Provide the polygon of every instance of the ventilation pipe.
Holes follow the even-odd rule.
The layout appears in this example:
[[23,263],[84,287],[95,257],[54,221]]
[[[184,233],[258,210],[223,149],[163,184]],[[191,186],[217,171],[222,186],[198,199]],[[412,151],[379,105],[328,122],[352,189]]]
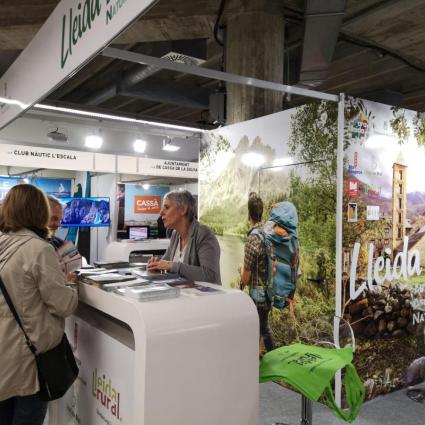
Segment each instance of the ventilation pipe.
[[332,59],[345,12],[346,0],[307,0],[305,14],[305,26],[301,69],[299,83],[309,87],[315,87],[319,85],[327,78],[328,72]]

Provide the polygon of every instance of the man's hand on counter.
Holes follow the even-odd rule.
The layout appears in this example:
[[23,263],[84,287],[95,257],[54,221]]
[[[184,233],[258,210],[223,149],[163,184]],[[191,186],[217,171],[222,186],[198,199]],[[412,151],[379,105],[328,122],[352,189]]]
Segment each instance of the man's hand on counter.
[[159,270],[163,270],[167,271],[171,270],[172,262],[160,259],[159,257],[152,257],[148,262],[147,266],[147,270],[150,271]]

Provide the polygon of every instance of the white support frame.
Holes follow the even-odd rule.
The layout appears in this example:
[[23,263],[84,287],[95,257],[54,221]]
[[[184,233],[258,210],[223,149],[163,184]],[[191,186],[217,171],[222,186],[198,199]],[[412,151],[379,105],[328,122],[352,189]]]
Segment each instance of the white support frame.
[[[337,142],[337,177],[336,195],[337,199],[336,206],[336,223],[335,276],[335,305],[334,328],[334,345],[339,348],[339,330],[340,320],[342,316],[342,285],[342,257],[343,235],[343,176],[344,154],[344,135],[345,117],[344,113],[345,105],[345,94],[340,94],[338,103]],[[341,371],[338,371],[335,377],[335,400],[338,406],[341,406],[342,385],[341,376]]]
[[[338,130],[337,153],[337,190],[336,233],[336,268],[335,273],[337,282],[339,281],[340,285],[336,285],[336,304],[335,315],[340,318],[342,315],[342,289],[341,285],[342,271],[342,249],[343,227],[342,225],[343,221],[343,182],[344,148],[344,130],[345,120],[344,116],[345,100],[344,94],[340,94],[338,105]],[[334,331],[337,338],[337,330]]]
[[[159,58],[115,48],[108,47],[102,52],[103,56],[156,67],[182,73],[190,74],[232,83],[245,85],[287,93],[321,100],[330,101],[338,103],[337,134],[337,154],[336,217],[335,284],[334,345],[339,348],[339,325],[342,313],[342,252],[343,230],[343,172],[344,150],[344,118],[345,94],[334,95],[312,90],[291,86],[258,79],[200,67],[172,62],[166,59]],[[335,397],[337,404],[341,406],[341,371],[335,375]]]
[[189,65],[173,62],[169,60],[150,56],[125,50],[108,47],[103,50],[102,55],[108,57],[146,65],[154,66],[163,69],[224,81],[232,83],[245,85],[287,93],[329,101],[338,102],[339,96],[311,90],[277,83],[215,70],[200,67],[193,65]]
[[[102,52],[103,56],[156,67],[182,73],[190,74],[232,83],[245,85],[308,97],[321,100],[336,102],[338,103],[337,143],[337,173],[336,177],[337,181],[336,195],[337,199],[336,214],[336,218],[335,283],[336,287],[335,302],[334,336],[335,346],[339,347],[339,323],[342,313],[342,248],[343,192],[343,171],[344,141],[344,118],[345,98],[344,94],[335,95],[258,79],[200,67],[193,65],[189,65],[172,62],[166,59],[154,57],[121,49],[108,47]],[[341,383],[339,378],[336,383],[337,397],[340,396],[340,391],[337,390]]]

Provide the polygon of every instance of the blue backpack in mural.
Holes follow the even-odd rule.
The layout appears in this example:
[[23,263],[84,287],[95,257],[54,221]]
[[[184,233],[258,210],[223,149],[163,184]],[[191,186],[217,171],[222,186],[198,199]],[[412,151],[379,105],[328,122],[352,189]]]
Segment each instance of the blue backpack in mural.
[[299,260],[298,221],[297,212],[295,207],[292,203],[284,201],[274,205],[271,211],[269,219],[265,224],[262,230],[254,229],[251,234],[255,235],[263,241],[265,250],[267,257],[267,280],[266,291],[267,297],[273,306],[279,309],[285,308],[293,298],[295,293],[298,276],[299,266]]

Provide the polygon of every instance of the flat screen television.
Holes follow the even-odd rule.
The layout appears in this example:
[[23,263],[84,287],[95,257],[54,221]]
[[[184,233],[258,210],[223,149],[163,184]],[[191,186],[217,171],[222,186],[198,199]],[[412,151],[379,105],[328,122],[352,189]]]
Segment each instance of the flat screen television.
[[145,240],[149,238],[149,226],[129,226],[128,229],[128,239],[139,240]]
[[110,201],[109,197],[87,197],[83,198],[61,198],[60,200],[64,205],[61,223],[61,227],[87,227],[110,226]]

